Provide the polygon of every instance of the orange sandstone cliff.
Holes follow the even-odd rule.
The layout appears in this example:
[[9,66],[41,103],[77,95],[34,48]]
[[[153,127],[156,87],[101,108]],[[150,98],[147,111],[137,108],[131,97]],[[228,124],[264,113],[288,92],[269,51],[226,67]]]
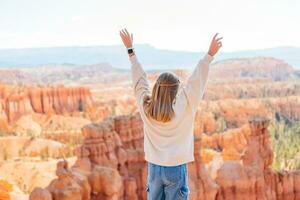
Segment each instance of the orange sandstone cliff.
[[[219,135],[203,135],[195,129],[195,161],[189,164],[189,172],[190,200],[242,200],[247,199],[251,200],[262,199],[271,200],[300,199],[300,171],[284,172],[277,172],[270,169],[273,156],[270,146],[268,128],[269,120],[261,117],[256,117],[251,119],[239,128],[230,129]],[[101,199],[105,200],[120,199],[129,200],[146,199],[146,185],[147,167],[143,151],[143,130],[142,123],[139,113],[107,118],[103,122],[87,125],[82,130],[85,138],[83,144],[76,148],[77,162],[69,168],[67,161],[60,161],[57,165],[57,179],[53,180],[47,188],[35,188],[30,195],[30,200],[38,200],[42,199],[53,200],[79,199],[77,200]],[[203,147],[212,149],[212,153],[204,152]]]
[[7,182],[3,180],[0,180],[0,200],[10,200],[10,196],[9,194],[12,190],[12,185]]
[[6,85],[0,85],[0,128],[4,130],[8,130],[9,124],[19,119],[22,115],[36,113],[50,115],[54,114],[61,115],[76,115],[76,113],[86,111],[84,112],[88,112],[92,110],[93,106],[93,100],[90,92],[88,88],[84,87],[72,87],[56,86],[48,87],[44,86],[36,87],[14,87]]

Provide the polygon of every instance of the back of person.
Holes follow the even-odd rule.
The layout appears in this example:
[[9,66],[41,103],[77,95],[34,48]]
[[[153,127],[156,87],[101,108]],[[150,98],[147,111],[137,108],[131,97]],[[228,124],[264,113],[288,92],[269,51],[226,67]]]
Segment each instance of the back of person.
[[146,74],[138,60],[136,55],[132,47],[133,36],[131,36],[126,29],[119,32],[124,44],[127,49],[132,66],[131,68],[134,92],[137,103],[144,125],[144,145],[145,159],[148,163],[148,174],[146,187],[148,200],[156,200],[165,199],[169,200],[184,199],[188,199],[189,193],[187,163],[194,161],[194,135],[193,135],[195,116],[199,103],[203,97],[208,77],[209,66],[214,56],[222,45],[221,38],[216,39],[217,33],[213,38],[208,52],[198,64],[192,73],[189,77],[185,86],[181,87],[179,78],[171,72],[165,72],[160,74],[153,87],[151,92]]

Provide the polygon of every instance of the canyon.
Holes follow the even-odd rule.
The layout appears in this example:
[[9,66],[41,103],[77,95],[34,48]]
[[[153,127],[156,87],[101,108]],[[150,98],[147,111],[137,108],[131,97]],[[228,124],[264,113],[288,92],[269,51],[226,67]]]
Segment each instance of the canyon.
[[52,87],[34,87],[18,88],[10,87],[5,85],[1,85],[0,88],[1,110],[1,118],[5,124],[0,128],[6,128],[7,123],[15,120],[22,115],[27,114],[36,113],[49,114],[59,114],[63,115],[76,114],[76,111],[84,111],[92,108],[92,100],[88,89],[82,87],[66,88],[62,86]]
[[[135,104],[129,72],[115,69],[108,64],[103,63],[98,65],[84,66],[38,66],[38,74],[33,67],[14,70],[1,70],[0,99],[0,199],[23,200],[57,200],[76,199],[81,200],[146,199],[147,164],[144,159],[143,142],[143,124]],[[300,137],[298,130],[300,117],[300,84],[297,72],[289,64],[274,58],[249,58],[220,61],[212,65],[204,98],[199,105],[195,120],[194,133],[195,161],[188,164],[190,193],[190,200],[266,199],[271,200],[300,199],[300,149],[299,145]],[[185,83],[189,73],[187,70],[172,70]],[[152,71],[148,75],[151,87],[161,71]]]
[[[273,157],[269,142],[269,135],[268,131],[269,119],[257,117],[250,120],[240,128],[232,129],[218,135],[219,139],[213,136],[202,136],[200,131],[195,133],[195,162],[189,164],[188,168],[189,172],[190,199],[198,200],[202,199],[206,200],[213,199],[219,200],[234,199],[248,199],[300,199],[300,171],[288,172],[277,172],[270,169]],[[98,124],[87,125],[83,128],[84,140],[83,145],[76,148],[77,161],[70,168],[67,161],[58,161],[56,173],[57,177],[45,188],[35,188],[30,195],[30,200],[47,199],[101,199],[105,200],[116,199],[146,199],[146,185],[147,165],[144,159],[143,146],[143,131],[142,122],[138,113],[134,114],[109,118]],[[210,159],[201,148],[215,148],[215,141],[222,141],[217,144],[221,151]]]

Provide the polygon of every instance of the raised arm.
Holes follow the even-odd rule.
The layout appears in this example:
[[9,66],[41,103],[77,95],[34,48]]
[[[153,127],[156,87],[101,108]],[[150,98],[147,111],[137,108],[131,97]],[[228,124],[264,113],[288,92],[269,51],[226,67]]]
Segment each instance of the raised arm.
[[208,79],[209,67],[209,65],[213,59],[213,58],[217,52],[218,52],[222,45],[221,38],[217,38],[218,33],[217,35],[216,33],[212,40],[207,54],[199,61],[196,67],[188,79],[185,87],[183,87],[183,91],[182,91],[187,98],[188,99],[188,103],[194,114],[197,110],[197,108],[202,98],[205,91],[205,87]]
[[131,63],[132,84],[134,90],[134,94],[138,104],[139,108],[143,105],[143,100],[146,93],[150,94],[149,84],[147,78],[147,76],[141,65],[138,60],[136,54],[133,49],[133,34],[129,34],[129,32],[125,29],[120,30],[120,35],[124,45],[128,51],[129,59]]

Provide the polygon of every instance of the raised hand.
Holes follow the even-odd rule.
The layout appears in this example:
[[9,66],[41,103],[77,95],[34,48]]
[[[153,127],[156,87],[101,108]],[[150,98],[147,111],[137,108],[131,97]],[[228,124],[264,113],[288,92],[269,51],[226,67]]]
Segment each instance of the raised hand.
[[211,42],[208,52],[209,55],[214,56],[219,50],[222,46],[222,41],[220,41],[224,38],[221,37],[217,38],[218,34],[219,33],[216,33]]
[[125,47],[127,48],[131,48],[133,44],[133,36],[132,32],[130,35],[129,32],[128,33],[127,29],[122,29],[120,32],[120,36],[122,40]]

